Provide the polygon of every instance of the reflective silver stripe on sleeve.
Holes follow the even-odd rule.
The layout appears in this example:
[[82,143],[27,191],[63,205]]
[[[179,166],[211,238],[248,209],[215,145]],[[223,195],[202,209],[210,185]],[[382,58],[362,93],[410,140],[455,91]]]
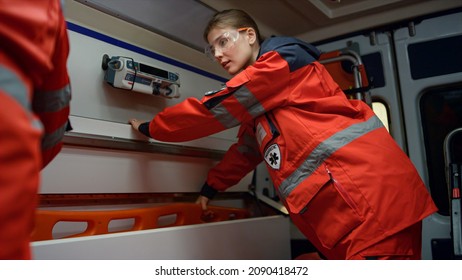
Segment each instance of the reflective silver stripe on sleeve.
[[3,67],[0,64],[0,84],[1,90],[16,100],[26,111],[30,112],[31,107],[28,98],[28,94],[27,89],[20,79],[12,72],[8,69]]
[[309,177],[323,162],[335,152],[344,146],[356,139],[378,128],[384,127],[382,123],[375,115],[367,121],[351,125],[351,126],[333,135],[317,146],[299,168],[298,168],[279,185],[279,192],[285,200],[293,190],[303,181]]
[[209,111],[214,115],[214,116],[221,124],[227,128],[231,128],[236,126],[240,124],[239,120],[235,118],[234,117],[222,104],[218,104]]
[[45,134],[42,140],[42,150],[46,150],[56,145],[63,139],[65,131],[67,126],[67,121],[65,124],[54,131],[55,132]]
[[[240,104],[242,104],[247,110],[250,115],[255,118],[265,113],[266,112],[262,105],[248,89],[246,86],[242,86],[232,94]],[[210,110],[216,119],[227,128],[231,128],[236,126],[240,124],[240,120],[235,118],[220,102]]]
[[255,118],[266,113],[266,111],[259,101],[257,99],[253,94],[247,87],[243,86],[240,88],[233,94],[236,99],[246,108],[251,116]]
[[38,92],[34,96],[33,104],[33,108],[35,112],[56,112],[61,110],[69,105],[71,97],[70,85],[68,84],[61,89],[53,91]]
[[34,118],[32,121],[32,126],[37,129],[41,131],[42,130],[44,129],[42,122],[38,119]]

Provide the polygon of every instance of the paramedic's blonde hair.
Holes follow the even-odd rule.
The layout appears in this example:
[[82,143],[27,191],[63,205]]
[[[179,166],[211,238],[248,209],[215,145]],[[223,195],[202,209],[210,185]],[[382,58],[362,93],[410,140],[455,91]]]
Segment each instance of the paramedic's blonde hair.
[[255,30],[259,43],[261,43],[262,39],[257,25],[253,19],[245,12],[241,10],[235,9],[228,9],[230,10],[225,10],[218,12],[211,18],[206,27],[204,31],[203,36],[207,43],[207,37],[210,31],[215,28],[223,28],[232,27],[236,29],[246,27],[251,27]]

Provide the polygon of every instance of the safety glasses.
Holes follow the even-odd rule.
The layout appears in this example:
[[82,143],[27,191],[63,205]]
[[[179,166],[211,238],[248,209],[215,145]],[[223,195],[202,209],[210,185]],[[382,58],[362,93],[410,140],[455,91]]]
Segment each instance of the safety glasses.
[[245,28],[240,28],[238,29],[225,32],[216,39],[214,41],[212,44],[207,46],[204,51],[207,57],[214,61],[215,61],[215,55],[216,51],[220,51],[221,53],[225,52],[229,50],[235,46],[235,42],[239,39],[239,34],[241,31],[245,31],[249,29],[249,27],[243,27]]

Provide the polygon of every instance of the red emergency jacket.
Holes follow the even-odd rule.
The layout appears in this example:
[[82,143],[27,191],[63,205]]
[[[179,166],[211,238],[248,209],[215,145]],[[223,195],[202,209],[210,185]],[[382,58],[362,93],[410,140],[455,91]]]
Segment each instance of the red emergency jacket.
[[71,97],[68,73],[66,67],[69,45],[66,27],[59,0],[17,0],[8,2],[2,1],[0,5],[0,204],[0,259],[30,259],[29,238],[32,229],[39,183],[39,171],[50,162],[61,149],[64,132],[68,127],[69,103]]
[[319,52],[312,46],[293,38],[276,37],[266,40],[262,45],[257,61],[228,81],[222,90],[204,97],[201,101],[191,98],[158,114],[150,123],[150,133],[153,138],[163,141],[185,141],[209,135],[241,124],[238,142],[231,147],[221,162],[208,173],[207,184],[218,190],[224,190],[235,184],[264,159],[277,192],[304,234],[326,257],[334,259],[345,259],[414,224],[434,212],[436,208],[426,188],[410,160],[395,142],[371,109],[364,102],[348,99],[321,64],[316,61]]

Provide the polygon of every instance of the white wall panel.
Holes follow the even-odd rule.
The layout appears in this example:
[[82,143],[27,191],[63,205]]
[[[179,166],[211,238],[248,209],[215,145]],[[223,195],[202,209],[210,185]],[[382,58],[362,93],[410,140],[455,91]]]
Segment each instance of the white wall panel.
[[[169,64],[139,53],[102,41],[113,39],[112,37],[101,36],[102,40],[96,39],[84,34],[73,31],[69,31],[71,50],[68,62],[68,67],[71,80],[72,90],[71,115],[76,116],[121,123],[127,123],[129,119],[134,117],[143,120],[151,120],[154,116],[165,108],[176,104],[189,97],[202,98],[206,91],[221,88],[222,81],[218,81],[180,67]],[[179,73],[181,84],[180,88],[181,98],[168,99],[112,87],[104,81],[104,72],[101,67],[102,58],[105,53],[111,56],[124,56],[131,57],[136,61],[155,66],[168,71]],[[228,139],[234,139],[236,135],[236,129],[232,129],[216,135]],[[93,32],[82,28],[91,35],[97,36]],[[151,50],[141,49],[149,54]]]
[[[216,162],[210,159],[150,153],[131,152],[103,149],[72,147],[65,147],[55,159],[42,173],[42,182],[40,192],[44,194],[63,193],[133,193],[156,192],[198,192],[205,181],[208,171]],[[230,191],[246,191],[251,179],[250,173],[238,185],[233,187]]]
[[[72,88],[71,115],[75,116],[127,124],[128,119],[135,117],[139,119],[150,120],[156,114],[165,108],[176,104],[189,97],[202,98],[205,92],[220,88],[229,75],[217,64],[207,59],[203,53],[173,41],[153,32],[98,11],[92,8],[74,1],[66,1],[65,8],[65,13],[68,24],[68,31],[71,48],[68,62],[68,66]],[[101,67],[102,58],[105,53],[111,56],[125,56],[133,58],[137,61],[152,65],[169,71],[179,73],[181,85],[180,87],[181,97],[177,99],[170,99],[114,88],[104,81],[104,72]],[[230,129],[213,136],[235,141],[237,129]]]
[[149,260],[160,259],[169,260],[180,259],[184,260],[221,259],[290,259],[289,219],[281,216],[268,217],[186,226],[101,235],[86,237],[81,237],[46,241],[32,242],[33,258],[39,260],[47,259],[52,260],[82,260],[89,259],[93,260],[106,259],[138,260],[143,259]]
[[[115,18],[73,1],[66,1],[66,17],[70,42],[70,53],[68,65],[72,89],[71,112],[72,133],[77,133],[82,137],[102,136],[115,141],[145,141],[146,145],[158,142],[147,138],[134,131],[128,123],[129,118],[149,120],[156,114],[165,108],[176,104],[188,97],[202,98],[203,94],[207,91],[221,87],[224,78],[204,69],[204,65],[212,65],[211,61],[205,62],[205,56],[197,51],[162,37],[156,34]],[[114,193],[147,192],[197,192],[205,181],[208,170],[217,162],[213,159],[145,152],[111,150],[110,143],[108,147],[98,148],[66,146],[53,162],[43,170],[40,193]],[[181,84],[181,99],[170,99],[114,88],[104,81],[104,72],[101,67],[102,58],[105,53],[111,56],[127,56],[141,62],[179,73]],[[184,146],[202,149],[206,156],[207,150],[216,151],[226,151],[232,143],[236,141],[237,127],[211,136],[183,143],[171,143],[175,148]],[[251,178],[250,174],[232,191],[246,191]]]
[[[68,66],[72,84],[73,95],[71,112],[73,115],[120,122],[126,122],[130,117],[137,116],[148,120],[164,108],[178,103],[188,97],[201,98],[208,90],[221,88],[222,82],[208,78],[203,76],[135,52],[73,31],[69,31],[71,51],[68,61]],[[102,58],[105,53],[111,56],[124,56],[132,58],[136,61],[155,66],[168,71],[179,73],[181,85],[180,89],[181,97],[177,99],[166,99],[161,97],[139,93],[132,91],[114,88],[104,81],[104,72],[101,66]]]

